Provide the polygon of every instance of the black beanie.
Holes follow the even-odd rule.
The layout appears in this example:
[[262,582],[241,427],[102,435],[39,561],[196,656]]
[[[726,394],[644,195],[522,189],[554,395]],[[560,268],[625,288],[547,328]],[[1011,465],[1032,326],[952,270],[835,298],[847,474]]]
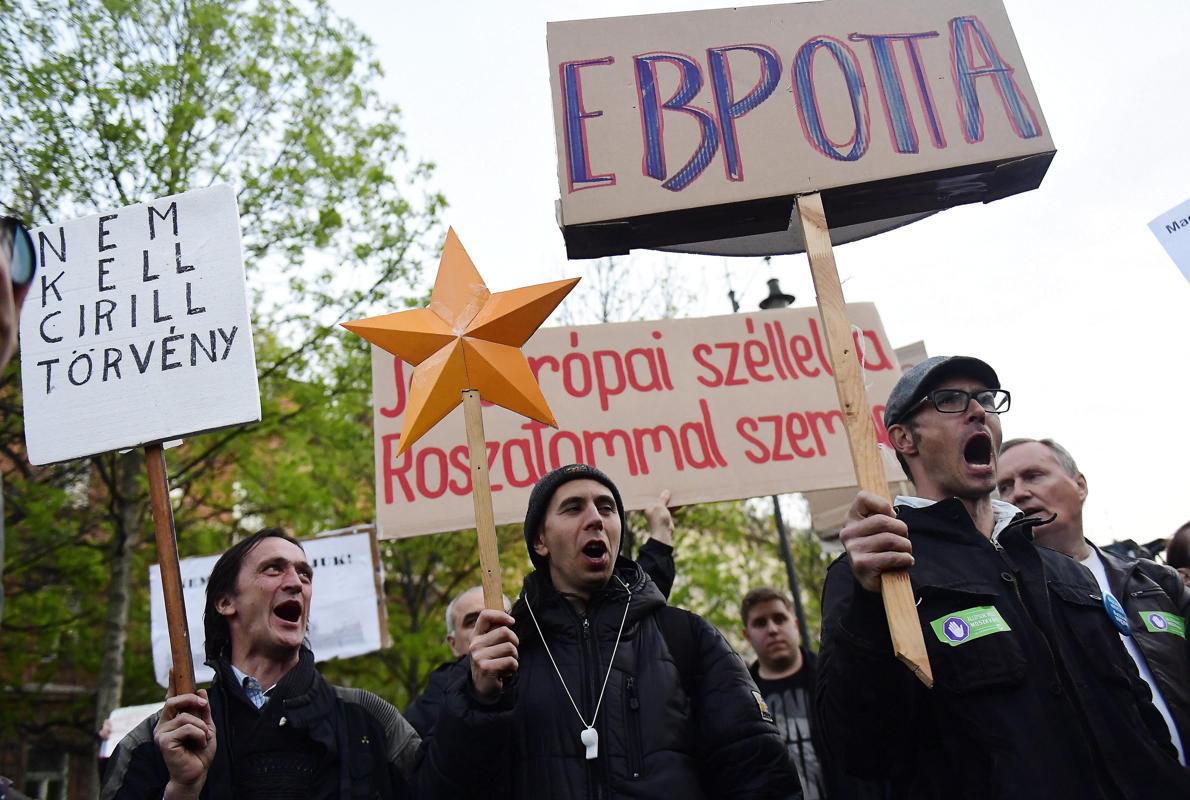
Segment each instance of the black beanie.
[[596,481],[608,488],[615,502],[621,525],[621,548],[627,527],[625,511],[618,489],[609,477],[597,468],[583,464],[571,464],[554,470],[541,478],[535,485],[530,495],[524,525],[524,535],[530,559],[536,569],[544,570],[547,565],[547,560],[535,552],[533,546],[535,540],[542,529],[546,512],[553,495],[559,487],[572,481],[588,479]]

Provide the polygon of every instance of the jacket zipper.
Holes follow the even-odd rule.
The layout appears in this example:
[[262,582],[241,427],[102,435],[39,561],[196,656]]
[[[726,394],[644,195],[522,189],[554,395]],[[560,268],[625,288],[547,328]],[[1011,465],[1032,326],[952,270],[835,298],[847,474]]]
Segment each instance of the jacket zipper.
[[1152,595],[1165,594],[1164,590],[1159,587],[1155,588],[1151,588],[1135,591],[1129,594],[1130,597],[1135,598]]
[[1005,554],[1004,548],[993,540],[1005,563],[1013,573],[1012,585],[1017,598],[1030,622],[1041,636],[1051,660],[1055,675],[1062,684],[1067,696],[1067,701],[1081,719],[1088,733],[1081,736],[1100,779],[1105,781],[1107,786],[1118,791],[1114,778],[1102,764],[1097,741],[1094,736],[1085,710],[1081,701],[1075,693],[1068,691],[1072,680],[1064,667],[1059,665],[1052,646],[1042,627],[1038,624],[1028,606],[1024,601],[1014,569]]
[[639,732],[640,718],[640,706],[635,677],[627,675],[625,683],[626,709],[628,753],[627,758],[630,779],[636,780],[640,778],[642,755],[640,751],[640,737]]
[[[598,647],[593,635],[589,611],[582,615],[582,642],[584,654],[583,662],[590,667],[584,669],[585,705],[589,713],[595,714],[594,704],[599,688],[592,683],[592,679],[597,680],[600,672],[598,660]],[[601,743],[597,758],[586,762],[588,778],[588,796],[594,800],[599,800],[610,795],[610,784],[605,787],[605,782],[609,779],[603,765],[607,757],[606,749],[609,743],[607,739],[600,731],[599,721],[596,717],[593,721]]]

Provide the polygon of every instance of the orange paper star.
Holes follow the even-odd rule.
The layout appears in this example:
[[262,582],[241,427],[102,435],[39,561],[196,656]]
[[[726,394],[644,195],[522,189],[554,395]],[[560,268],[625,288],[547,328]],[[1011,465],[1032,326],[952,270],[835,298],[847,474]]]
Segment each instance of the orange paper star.
[[520,348],[579,281],[573,278],[491,294],[453,230],[449,228],[429,306],[345,323],[344,327],[382,349],[415,366],[397,455],[403,452],[462,402],[462,391],[478,390],[483,399],[556,428],[556,421]]

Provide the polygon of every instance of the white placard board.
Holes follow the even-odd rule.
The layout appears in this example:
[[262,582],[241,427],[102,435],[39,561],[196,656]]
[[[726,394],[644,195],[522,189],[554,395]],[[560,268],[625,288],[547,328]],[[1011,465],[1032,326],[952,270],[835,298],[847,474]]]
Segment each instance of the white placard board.
[[38,272],[21,315],[21,361],[27,455],[31,463],[41,465],[177,438],[260,419],[261,414],[235,192],[222,184],[32,230]]
[[1149,227],[1185,277],[1190,282],[1190,200],[1187,201],[1161,215],[1149,223]]
[[[317,661],[356,656],[382,649],[381,614],[382,597],[377,589],[371,533],[355,533],[305,540],[301,542],[314,573],[309,629],[309,640]],[[181,580],[197,684],[210,681],[214,672],[204,664],[205,640],[203,620],[207,581],[219,555],[180,559]],[[168,686],[168,674],[172,661],[159,566],[155,564],[150,567],[151,617],[151,641],[156,681],[163,687]]]
[[101,742],[98,754],[100,758],[109,758],[121,740],[146,718],[164,708],[162,702],[134,706],[122,707],[113,710],[108,719],[109,727],[108,736]]

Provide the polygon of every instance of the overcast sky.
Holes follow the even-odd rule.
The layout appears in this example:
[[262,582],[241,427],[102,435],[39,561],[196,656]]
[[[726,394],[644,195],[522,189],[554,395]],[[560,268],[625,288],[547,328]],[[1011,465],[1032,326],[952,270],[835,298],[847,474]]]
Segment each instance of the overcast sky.
[[[1168,534],[1190,518],[1188,327],[1190,287],[1147,228],[1148,221],[1190,197],[1190,106],[1186,92],[1186,32],[1190,30],[1190,3],[1141,0],[1130,3],[1005,0],[1008,12],[1058,152],[1040,189],[993,203],[952,209],[897,231],[837,248],[836,257],[848,301],[874,301],[894,346],[924,339],[930,354],[975,354],[991,363],[1013,395],[1013,409],[1002,418],[1005,436],[1053,437],[1070,449],[1090,482],[1085,529],[1097,543],[1125,537],[1144,542]],[[333,0],[333,5],[372,37],[387,75],[383,94],[402,107],[410,152],[437,163],[436,183],[452,204],[445,215],[494,290],[586,272],[590,262],[568,262],[553,211],[558,192],[545,32],[546,21],[722,7],[705,1],[492,2],[378,3],[373,0]],[[688,315],[726,313],[726,274],[745,308],[756,308],[771,276],[806,305],[815,297],[804,255],[777,257],[768,271],[760,260],[668,255],[701,299]],[[633,253],[643,270],[659,262],[656,253]]]

